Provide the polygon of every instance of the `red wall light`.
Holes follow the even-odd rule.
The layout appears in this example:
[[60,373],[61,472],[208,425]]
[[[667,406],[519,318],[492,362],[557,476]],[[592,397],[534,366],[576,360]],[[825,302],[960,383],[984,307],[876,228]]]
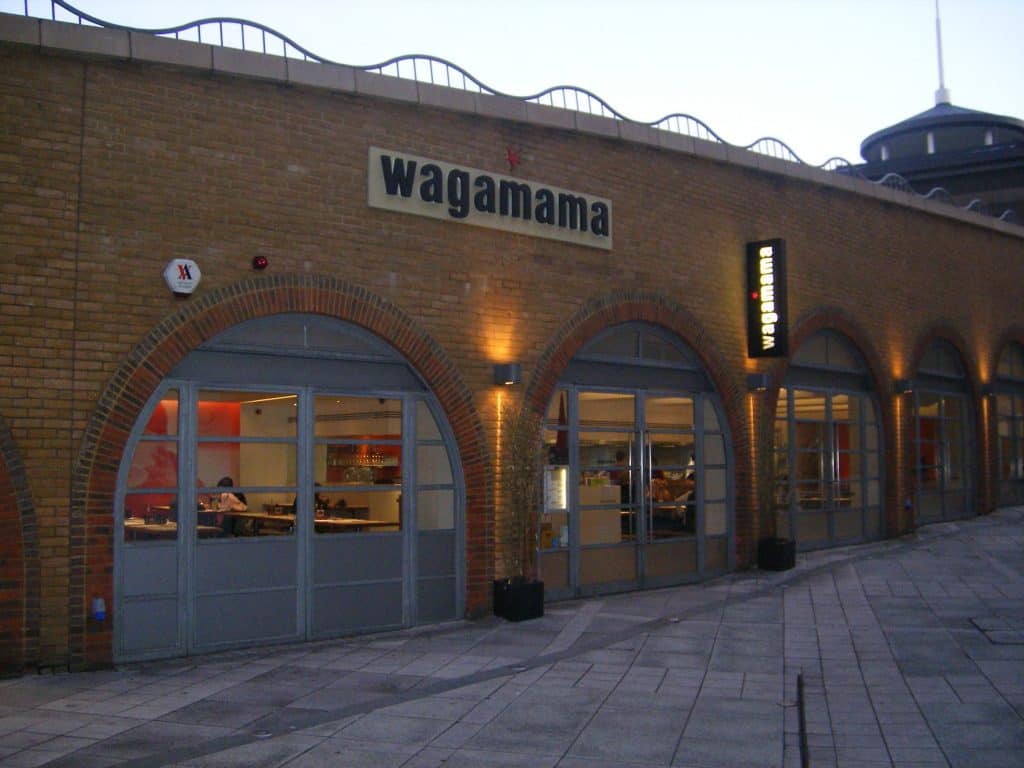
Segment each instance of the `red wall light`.
[[268,266],[269,262],[266,256],[261,255],[253,257],[252,263],[253,269],[258,270],[263,270]]

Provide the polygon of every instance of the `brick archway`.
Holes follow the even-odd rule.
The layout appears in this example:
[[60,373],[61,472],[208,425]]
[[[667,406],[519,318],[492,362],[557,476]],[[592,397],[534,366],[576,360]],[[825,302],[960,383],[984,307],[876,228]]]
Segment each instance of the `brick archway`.
[[38,661],[40,618],[40,568],[38,538],[35,513],[21,456],[8,425],[0,418],[0,674],[18,672]]
[[791,355],[776,363],[771,370],[772,385],[766,401],[765,419],[775,420],[779,392],[793,357],[804,342],[820,331],[834,331],[848,340],[864,359],[871,385],[877,394],[882,428],[883,460],[885,472],[884,507],[886,536],[904,532],[907,522],[900,517],[901,506],[899,500],[904,492],[906,481],[906,467],[900,447],[906,439],[904,420],[893,413],[893,399],[886,394],[892,391],[892,375],[884,366],[867,333],[860,324],[843,310],[835,307],[827,306],[817,308],[802,316],[793,325],[790,341]]
[[493,568],[493,481],[485,469],[490,465],[486,439],[469,390],[440,345],[402,311],[388,301],[346,281],[325,276],[277,275],[264,278],[251,278],[192,299],[176,313],[163,321],[133,350],[108,383],[88,423],[73,477],[71,523],[70,662],[75,667],[109,663],[113,651],[110,624],[98,625],[85,613],[92,597],[101,596],[113,606],[113,513],[117,474],[128,437],[147,399],[172,368],[200,344],[242,321],[288,312],[299,312],[329,316],[358,325],[385,340],[418,372],[440,403],[455,436],[463,468],[466,493],[466,534],[467,612],[474,615],[486,609]]
[[753,502],[749,490],[752,473],[750,438],[743,407],[746,391],[742,383],[742,370],[731,377],[699,320],[682,305],[660,294],[635,291],[622,291],[594,298],[586,303],[554,334],[551,342],[539,358],[524,397],[524,402],[538,416],[544,414],[561,376],[575,354],[600,332],[612,326],[630,322],[644,322],[659,326],[670,332],[687,344],[700,360],[722,402],[733,445],[735,484],[735,521],[736,552],[741,566],[751,551],[751,540],[756,534],[753,518]]
[[[969,346],[963,337],[953,326],[936,323],[919,336],[908,361],[907,371],[911,379],[915,376],[925,353],[935,341],[947,343],[953,349],[963,369],[970,406],[970,428],[980,449],[974,465],[974,489],[973,508],[974,514],[986,514],[994,508],[993,495],[994,450],[996,437],[991,430],[986,429],[987,423],[977,365],[974,359],[965,353]],[[908,456],[907,462],[912,471],[916,461],[916,456]],[[908,429],[913,430],[913,413],[908,411]],[[916,493],[914,481],[908,486]],[[995,376],[993,368],[990,378]]]

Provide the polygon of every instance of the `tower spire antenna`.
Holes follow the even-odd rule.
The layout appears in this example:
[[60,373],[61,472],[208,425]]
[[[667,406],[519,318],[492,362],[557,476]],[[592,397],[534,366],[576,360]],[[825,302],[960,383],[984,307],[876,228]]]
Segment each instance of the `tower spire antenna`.
[[936,31],[938,60],[939,82],[939,88],[935,92],[935,101],[936,105],[947,104],[951,103],[950,91],[945,87],[942,48],[941,23],[940,19],[939,0],[935,0]]

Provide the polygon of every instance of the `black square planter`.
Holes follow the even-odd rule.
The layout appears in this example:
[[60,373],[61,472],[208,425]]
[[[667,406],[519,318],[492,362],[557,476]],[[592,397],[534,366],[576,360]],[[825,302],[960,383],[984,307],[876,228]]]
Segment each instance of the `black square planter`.
[[544,613],[544,586],[542,581],[510,580],[494,580],[494,613],[510,621],[522,621],[541,617]]
[[795,567],[795,541],[791,539],[773,537],[761,539],[758,543],[758,567],[763,570],[782,571]]

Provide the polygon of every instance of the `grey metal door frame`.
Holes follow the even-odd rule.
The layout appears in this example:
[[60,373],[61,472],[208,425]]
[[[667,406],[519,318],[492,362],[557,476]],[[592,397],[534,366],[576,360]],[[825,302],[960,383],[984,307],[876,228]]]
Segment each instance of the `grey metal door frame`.
[[[652,433],[674,431],[670,428],[647,428],[646,401],[660,397],[687,397],[693,400],[694,418],[693,431],[696,468],[699,478],[703,465],[704,402],[709,393],[671,390],[652,390],[641,388],[594,386],[583,384],[567,384],[562,387],[568,394],[569,457],[568,476],[573,479],[568,483],[569,531],[570,536],[569,559],[569,589],[576,595],[590,594],[593,590],[583,589],[580,578],[581,543],[580,539],[581,515],[578,487],[579,471],[579,394],[589,392],[632,395],[634,399],[634,412],[632,428],[627,430],[632,436],[630,440],[632,459],[635,463],[638,487],[634,488],[631,503],[637,517],[637,537],[633,545],[636,552],[636,566],[633,587],[641,589],[651,586],[646,567],[649,547],[660,546],[652,538],[650,529],[654,506],[653,495],[646,492],[651,485],[652,459]],[[699,578],[705,571],[705,543],[703,512],[704,482],[697,482],[697,513],[695,533],[697,566],[695,576]],[[733,521],[728,520],[728,561],[731,567],[735,531]],[[732,467],[731,448],[725,439],[727,466]],[[732,474],[728,478],[728,498],[732,498]],[[617,582],[615,589],[624,585]]]

